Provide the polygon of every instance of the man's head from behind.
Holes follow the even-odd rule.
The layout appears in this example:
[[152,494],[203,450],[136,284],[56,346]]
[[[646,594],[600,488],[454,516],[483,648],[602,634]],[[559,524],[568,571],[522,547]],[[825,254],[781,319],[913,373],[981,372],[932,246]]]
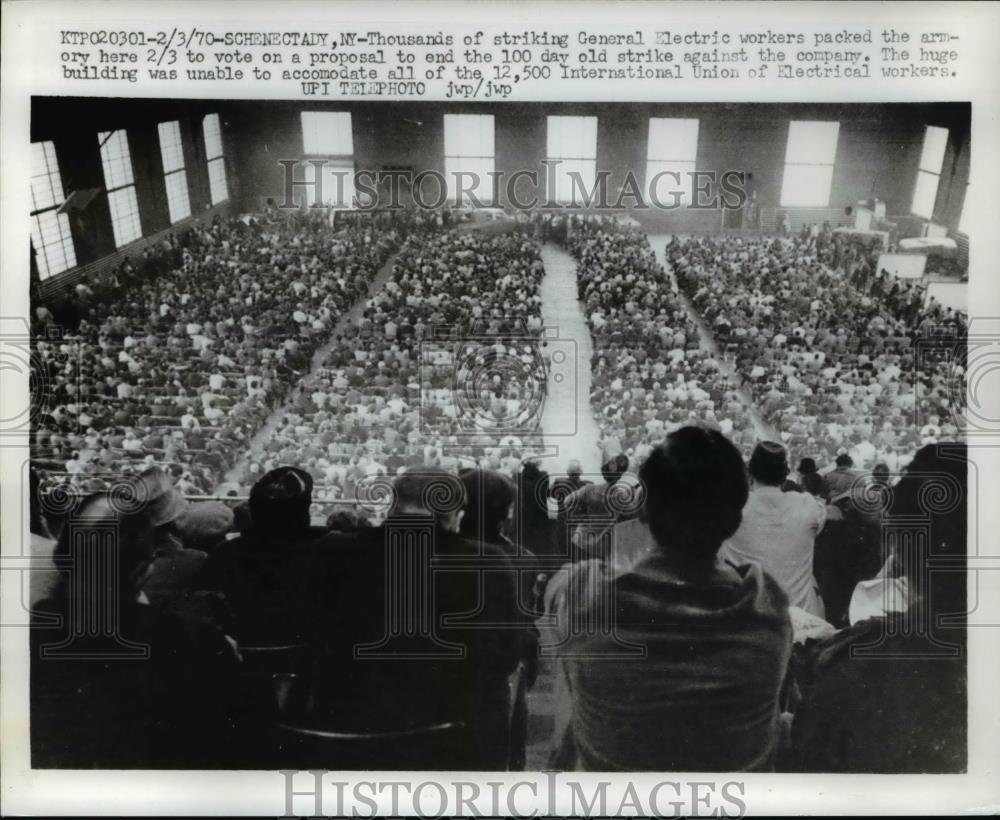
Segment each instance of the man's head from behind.
[[749,461],[748,468],[749,475],[758,484],[770,486],[780,486],[788,476],[789,470],[786,450],[782,444],[771,441],[763,441],[756,445]]
[[459,477],[439,467],[427,466],[416,466],[407,469],[393,480],[394,502],[392,511],[394,515],[433,515],[441,528],[450,532],[457,532],[466,504],[466,489]]
[[601,472],[604,479],[608,484],[614,484],[621,479],[627,470],[629,465],[629,460],[627,454],[621,453],[610,459],[602,465]]
[[640,476],[645,492],[644,514],[655,540],[663,551],[692,563],[699,563],[713,559],[721,544],[737,530],[741,522],[743,507],[748,499],[748,484],[743,460],[737,448],[718,431],[697,427],[684,427],[670,434],[665,442],[655,447],[641,468]]
[[311,494],[314,482],[308,472],[292,467],[279,467],[265,474],[251,489],[249,501],[250,513],[254,530],[268,535],[306,530],[310,524]]

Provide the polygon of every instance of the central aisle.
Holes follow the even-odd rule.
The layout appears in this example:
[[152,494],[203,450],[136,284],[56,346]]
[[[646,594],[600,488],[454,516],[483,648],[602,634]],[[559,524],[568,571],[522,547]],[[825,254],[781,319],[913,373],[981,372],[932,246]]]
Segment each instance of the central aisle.
[[[552,475],[562,475],[569,460],[579,460],[584,473],[599,474],[601,462],[599,441],[600,431],[590,403],[592,341],[582,307],[578,301],[575,260],[564,250],[553,243],[545,243],[541,252],[545,273],[540,289],[542,319],[548,335],[558,333],[558,340],[549,342],[546,351],[556,357],[550,366],[547,397],[542,417],[542,430],[546,451],[556,454],[545,459],[544,468]],[[560,352],[567,354],[566,361],[559,362]]]

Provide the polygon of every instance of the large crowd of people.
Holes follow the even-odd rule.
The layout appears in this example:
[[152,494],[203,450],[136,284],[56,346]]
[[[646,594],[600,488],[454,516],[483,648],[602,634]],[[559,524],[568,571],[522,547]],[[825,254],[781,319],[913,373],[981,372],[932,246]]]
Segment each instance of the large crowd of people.
[[961,360],[949,355],[961,348],[966,328],[961,314],[936,306],[914,312],[908,300],[905,304],[858,289],[840,271],[832,269],[833,252],[828,245],[819,249],[814,239],[723,236],[675,238],[666,251],[679,283],[735,361],[766,418],[792,450],[828,465],[845,452],[860,469],[886,463],[894,473],[920,444],[954,439],[961,399]]
[[[853,581],[850,618],[835,626],[823,618],[822,584],[814,576],[814,551],[826,523],[823,503],[805,491],[781,488],[789,471],[786,450],[777,442],[759,442],[748,465],[729,438],[705,426],[683,426],[653,448],[639,470],[641,502],[630,510],[610,502],[626,462],[608,465],[605,488],[583,483],[562,501],[588,507],[580,524],[570,514],[549,525],[587,528],[589,550],[545,554],[547,538],[516,523],[535,500],[533,487],[492,470],[410,466],[392,478],[386,517],[378,523],[336,514],[323,526],[312,526],[313,476],[295,467],[279,467],[262,476],[235,514],[219,501],[188,501],[159,467],[125,476],[115,485],[54,509],[36,499],[32,529],[63,567],[88,561],[89,574],[57,573],[46,588],[33,588],[33,646],[48,653],[32,674],[32,765],[42,768],[260,767],[493,770],[523,767],[531,704],[524,695],[539,676],[539,657],[557,663],[556,722],[547,742],[555,768],[593,770],[956,772],[965,768],[965,675],[962,626],[954,614],[964,612],[965,460],[963,445],[926,444],[876,511],[876,527],[931,526],[936,559],[947,558],[953,572],[929,573],[917,538],[896,538],[886,553],[879,535],[865,547],[877,560],[862,572],[849,528],[836,530],[835,558]],[[604,520],[595,526],[594,500],[604,502]],[[100,535],[110,527],[118,534],[112,545]]]
[[[88,575],[54,571],[32,577],[33,649],[47,653],[31,674],[33,766],[515,770],[524,766],[531,687],[543,673],[557,678],[555,727],[545,740],[553,768],[583,770],[957,772],[966,766],[964,654],[920,655],[964,640],[965,452],[947,421],[954,408],[944,342],[963,337],[963,319],[872,288],[845,249],[823,238],[677,238],[666,248],[666,271],[637,227],[601,219],[565,218],[541,232],[564,243],[577,262],[579,296],[593,339],[592,406],[602,431],[602,478],[590,483],[574,462],[557,478],[542,470],[540,417],[548,371],[539,291],[545,269],[531,223],[503,231],[453,230],[446,223],[349,220],[335,226],[310,216],[271,213],[198,226],[107,283],[81,283],[67,305],[38,306],[34,330],[38,376],[47,380],[33,435],[31,548],[63,569],[88,561]],[[954,573],[929,573],[915,539],[883,537],[920,514]],[[232,501],[194,500],[218,488],[226,471],[236,471]],[[772,441],[754,423],[744,386],[776,433]],[[715,337],[717,353],[677,289],[671,272]],[[942,350],[914,361],[916,338],[938,339]],[[394,253],[381,288],[368,286]],[[845,662],[875,644],[870,661]],[[119,663],[146,650],[147,663]]]
[[538,439],[539,410],[547,384],[539,291],[543,271],[538,244],[520,232],[497,234],[442,232],[411,237],[394,260],[392,274],[384,287],[367,301],[361,315],[336,335],[319,371],[303,385],[258,454],[254,453],[241,480],[246,484],[278,465],[299,466],[315,475],[320,494],[332,499],[356,499],[358,482],[366,477],[394,475],[404,466],[418,464],[451,467],[487,464],[514,471],[533,431]]
[[668,274],[658,262],[647,240],[638,228],[609,219],[576,219],[571,223],[566,245],[577,261],[579,293],[593,338],[592,383],[592,406],[607,441],[606,451],[622,448],[638,463],[666,433],[684,424],[699,423],[716,426],[748,453],[755,436],[746,405],[711,350],[704,344],[696,324],[680,300]]
[[311,354],[324,342],[342,313],[363,295],[376,272],[401,241],[393,226],[377,231],[364,223],[332,231],[325,221],[297,212],[215,220],[209,225],[196,225],[183,238],[174,236],[136,267],[127,262],[109,282],[80,284],[64,305],[37,306],[33,345],[37,406],[31,446],[36,465],[46,470],[46,483],[68,482],[94,492],[118,473],[158,465],[170,471],[188,494],[212,491],[261,425],[309,367]]

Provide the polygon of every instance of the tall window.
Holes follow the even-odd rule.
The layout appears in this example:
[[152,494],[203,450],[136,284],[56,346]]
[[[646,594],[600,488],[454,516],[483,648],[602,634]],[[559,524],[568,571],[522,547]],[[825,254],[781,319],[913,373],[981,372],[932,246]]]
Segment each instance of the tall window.
[[229,195],[228,190],[223,147],[220,124],[218,114],[213,113],[205,116],[202,123],[209,179],[211,204],[215,205],[227,199]]
[[32,164],[31,187],[32,200],[31,221],[31,237],[40,278],[44,279],[75,266],[76,258],[68,218],[65,214],[58,214],[57,209],[64,202],[65,198],[53,141],[32,143]]
[[172,224],[190,216],[191,212],[179,121],[158,123],[158,132],[170,218]]
[[782,207],[828,207],[830,197],[839,130],[839,122],[815,121],[790,121],[780,201]]
[[458,196],[460,189],[475,196],[481,203],[492,203],[495,198],[492,174],[495,169],[495,124],[493,115],[455,115],[445,114],[444,119],[445,170],[449,198],[454,201]]
[[[545,173],[554,175],[555,189],[549,192],[550,197],[559,202],[581,201],[593,190],[596,177],[597,130],[598,118],[590,116],[547,116],[547,145],[546,158],[551,161],[559,160],[559,164]],[[573,174],[577,175],[578,180],[574,185]]]
[[933,212],[948,139],[948,129],[928,125],[926,127],[911,209],[914,214],[929,219],[933,218]]
[[[308,158],[323,162],[322,166],[316,166],[316,172],[306,171],[307,174],[319,173],[319,184],[312,189],[312,204],[324,205],[330,207],[352,207],[355,194],[354,183],[354,160],[352,118],[350,112],[332,112],[302,111],[301,116],[304,155]],[[311,176],[309,181],[315,181],[317,177]]]
[[650,118],[649,123],[647,149],[646,180],[647,191],[658,201],[667,204],[687,204],[693,187],[691,173],[696,169],[699,123],[698,119],[660,118]]
[[98,134],[104,177],[116,246],[121,247],[141,237],[142,233],[127,135],[125,130],[120,129],[110,132],[102,132]]

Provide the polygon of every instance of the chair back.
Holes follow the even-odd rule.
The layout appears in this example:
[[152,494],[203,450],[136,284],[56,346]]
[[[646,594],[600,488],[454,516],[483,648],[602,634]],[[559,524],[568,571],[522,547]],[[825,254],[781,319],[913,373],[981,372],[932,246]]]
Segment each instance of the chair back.
[[447,770],[464,768],[462,751],[468,740],[465,724],[458,722],[447,722],[389,730],[366,732],[316,725],[307,716],[309,711],[298,678],[293,674],[280,674],[273,677],[274,703],[276,714],[270,746],[277,754],[279,766],[303,769],[378,770]]

